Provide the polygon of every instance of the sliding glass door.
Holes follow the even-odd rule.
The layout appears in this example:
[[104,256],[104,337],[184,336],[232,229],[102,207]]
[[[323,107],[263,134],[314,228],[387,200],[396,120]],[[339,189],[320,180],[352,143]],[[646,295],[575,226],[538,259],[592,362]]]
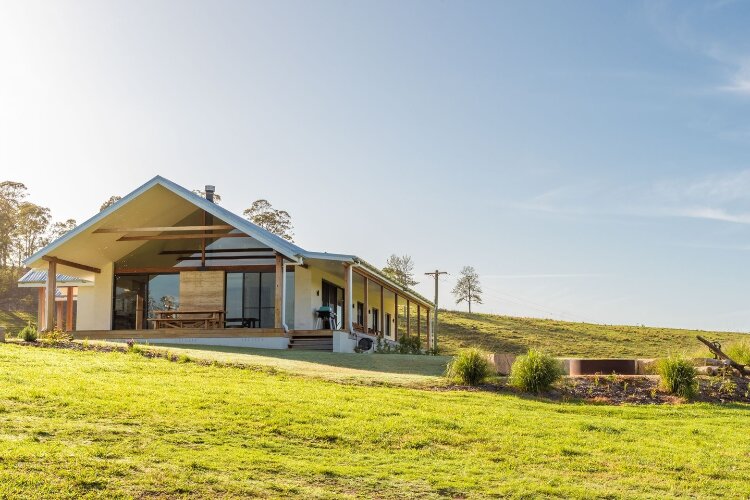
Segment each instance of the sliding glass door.
[[[236,327],[275,328],[275,272],[246,272],[244,273],[227,273],[226,292],[226,304],[227,310],[226,317],[228,327]],[[289,279],[287,285],[287,298],[289,294]],[[287,300],[287,310],[292,305]],[[293,287],[291,296],[293,297]]]
[[137,329],[147,329],[151,327],[147,319],[155,316],[154,311],[161,310],[175,310],[179,305],[179,274],[137,274],[133,275],[115,275],[114,283],[112,328],[116,330]]

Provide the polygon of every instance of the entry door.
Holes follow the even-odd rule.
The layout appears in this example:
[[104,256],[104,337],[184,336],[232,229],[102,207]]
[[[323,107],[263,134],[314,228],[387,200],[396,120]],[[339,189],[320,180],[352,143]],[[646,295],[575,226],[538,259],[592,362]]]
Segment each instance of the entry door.
[[336,317],[336,329],[340,329],[343,327],[344,303],[344,289],[325,281],[323,281],[321,291],[322,306],[329,306],[335,311]]

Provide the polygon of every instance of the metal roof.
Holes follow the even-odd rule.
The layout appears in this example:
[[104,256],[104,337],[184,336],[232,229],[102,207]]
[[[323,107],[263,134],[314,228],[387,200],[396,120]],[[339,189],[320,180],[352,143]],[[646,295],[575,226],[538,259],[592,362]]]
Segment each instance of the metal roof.
[[23,262],[28,267],[63,244],[86,230],[153,187],[159,185],[174,193],[210,214],[222,220],[261,243],[278,252],[292,261],[302,263],[304,258],[356,263],[361,265],[403,291],[428,304],[435,304],[408,288],[395,283],[378,269],[355,255],[332,254],[320,252],[309,252],[289,241],[256,225],[244,218],[165,178],[157,175],[153,178],[118,201],[43,248]]
[[[18,285],[33,285],[37,284],[46,285],[47,277],[47,272],[42,270],[37,270],[31,269],[18,280]],[[79,278],[61,274],[56,274],[56,282],[60,285],[93,285],[93,282]]]

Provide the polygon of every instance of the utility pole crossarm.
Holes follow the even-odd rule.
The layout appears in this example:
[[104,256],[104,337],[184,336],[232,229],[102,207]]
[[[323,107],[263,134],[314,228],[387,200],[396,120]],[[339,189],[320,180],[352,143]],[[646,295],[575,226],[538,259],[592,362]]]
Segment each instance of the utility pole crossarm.
[[437,342],[438,320],[438,310],[439,306],[438,302],[439,294],[439,276],[444,274],[448,274],[448,272],[436,270],[433,272],[428,272],[423,274],[434,277],[435,287],[435,296],[434,301],[435,309],[433,317],[433,322],[432,335],[431,342],[433,351],[437,353]]

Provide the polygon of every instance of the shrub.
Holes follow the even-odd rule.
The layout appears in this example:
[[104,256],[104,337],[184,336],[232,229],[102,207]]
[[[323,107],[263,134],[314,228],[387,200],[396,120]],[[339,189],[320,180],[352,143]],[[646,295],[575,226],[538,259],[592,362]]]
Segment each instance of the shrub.
[[398,345],[397,352],[401,354],[421,354],[421,338],[416,335],[412,336],[404,336],[398,339]]
[[728,356],[738,363],[745,365],[750,365],[750,341],[741,341],[739,342],[733,343],[728,346],[725,351]]
[[525,392],[539,393],[548,390],[562,375],[562,368],[560,362],[551,356],[531,348],[526,355],[519,356],[512,365],[510,377],[509,381],[511,385]]
[[668,392],[690,400],[696,395],[698,386],[697,381],[697,371],[693,363],[684,357],[676,356],[672,356],[659,360],[657,367],[657,371],[661,378],[662,387]]
[[36,328],[30,324],[26,325],[19,333],[19,338],[20,338],[27,342],[32,342],[36,341],[38,337],[38,333]]
[[182,354],[177,358],[177,362],[180,363],[187,363],[191,362],[191,358],[186,354]]
[[141,354],[145,353],[145,349],[140,345],[136,343],[134,339],[131,339],[126,342],[127,346],[127,352],[134,354]]
[[60,344],[72,341],[74,337],[69,333],[64,331],[57,327],[54,327],[54,329],[49,331],[43,332],[40,337],[41,341],[46,344]]
[[460,383],[473,386],[481,384],[491,373],[489,362],[485,353],[477,349],[467,349],[459,352],[448,365],[446,372],[446,377],[459,381]]

